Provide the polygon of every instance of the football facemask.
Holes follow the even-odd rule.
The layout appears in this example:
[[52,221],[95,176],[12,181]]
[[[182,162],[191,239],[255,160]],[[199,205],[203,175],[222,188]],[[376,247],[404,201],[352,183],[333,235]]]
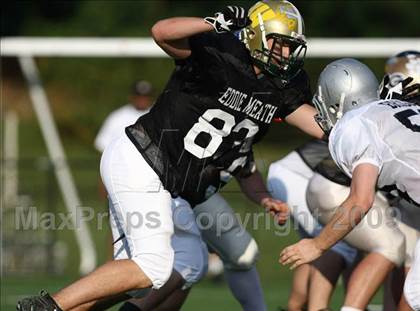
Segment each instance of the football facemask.
[[278,77],[287,82],[297,75],[303,66],[304,59],[306,54],[306,44],[303,32],[304,27],[302,18],[298,10],[289,1],[260,1],[253,6],[249,11],[248,15],[252,24],[241,31],[240,38],[248,48],[256,66],[265,72]]

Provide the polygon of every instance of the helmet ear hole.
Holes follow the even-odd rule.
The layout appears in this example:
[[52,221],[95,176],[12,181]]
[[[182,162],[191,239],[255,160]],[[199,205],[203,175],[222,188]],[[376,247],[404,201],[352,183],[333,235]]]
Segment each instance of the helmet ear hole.
[[355,101],[352,101],[351,105],[352,103],[352,106],[356,106],[359,104]]

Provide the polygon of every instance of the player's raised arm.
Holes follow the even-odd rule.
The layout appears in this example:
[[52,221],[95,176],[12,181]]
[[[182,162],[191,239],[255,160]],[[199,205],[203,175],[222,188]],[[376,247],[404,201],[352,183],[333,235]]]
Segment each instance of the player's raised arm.
[[249,24],[249,20],[245,9],[240,7],[232,6],[228,6],[221,12],[217,12],[214,17],[199,18],[195,17],[178,17],[170,18],[158,21],[151,29],[152,35],[156,43],[170,56],[176,59],[184,59],[190,56],[191,50],[188,42],[188,38],[197,34],[214,30],[219,33],[233,31],[241,29]]
[[196,34],[213,30],[213,27],[205,22],[204,18],[188,17],[176,17],[158,21],[151,29],[152,35],[156,43],[170,56],[176,59],[183,59],[190,56],[191,52],[188,42],[188,37]]
[[330,248],[347,234],[357,225],[372,206],[374,199],[376,190],[376,186],[379,170],[377,166],[368,163],[364,163],[357,166],[353,172],[350,194],[338,209],[334,216],[317,237],[313,239],[304,239],[297,243],[286,248],[281,252],[279,261],[284,265],[292,263],[291,270],[303,264],[311,262],[321,256],[323,252]]

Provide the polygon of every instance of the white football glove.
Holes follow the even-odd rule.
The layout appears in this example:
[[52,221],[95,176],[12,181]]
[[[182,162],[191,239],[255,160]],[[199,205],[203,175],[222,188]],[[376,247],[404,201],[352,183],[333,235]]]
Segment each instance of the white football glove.
[[251,22],[247,15],[247,13],[245,9],[241,7],[237,6],[228,6],[220,12],[216,12],[215,17],[208,17],[204,18],[205,22],[213,26],[213,27],[217,33],[229,32],[239,30],[249,25]]

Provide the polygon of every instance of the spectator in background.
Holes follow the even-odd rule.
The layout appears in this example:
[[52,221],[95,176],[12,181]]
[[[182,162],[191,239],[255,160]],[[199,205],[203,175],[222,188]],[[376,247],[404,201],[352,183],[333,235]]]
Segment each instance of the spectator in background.
[[134,123],[141,116],[149,111],[154,102],[153,95],[153,88],[151,83],[145,80],[139,80],[132,85],[131,94],[128,99],[129,103],[110,113],[110,115],[106,118],[95,139],[94,145],[97,150],[102,153],[107,145],[114,139],[122,135],[125,127]]
[[[147,113],[150,109],[154,102],[152,84],[146,80],[138,80],[132,85],[127,104],[111,112],[105,120],[96,137],[94,143],[95,148],[101,153],[104,151],[107,145],[122,134],[126,127],[134,123],[141,116]],[[101,199],[105,200],[107,196],[105,188],[100,179],[99,180],[99,195]]]
[[[132,85],[128,99],[128,104],[125,105],[111,112],[104,121],[95,139],[94,144],[95,148],[101,153],[104,151],[107,145],[122,134],[126,127],[134,123],[141,116],[149,111],[154,102],[153,95],[153,88],[151,83],[145,80],[138,80]],[[99,177],[98,188],[98,192],[101,200],[107,200],[107,193],[101,179]],[[108,256],[111,259],[113,256],[112,236],[107,236],[107,243],[111,245]]]

